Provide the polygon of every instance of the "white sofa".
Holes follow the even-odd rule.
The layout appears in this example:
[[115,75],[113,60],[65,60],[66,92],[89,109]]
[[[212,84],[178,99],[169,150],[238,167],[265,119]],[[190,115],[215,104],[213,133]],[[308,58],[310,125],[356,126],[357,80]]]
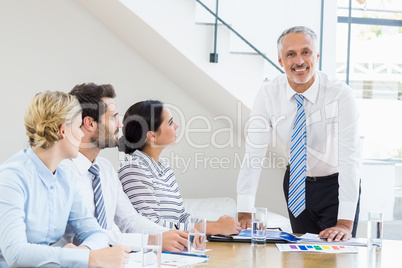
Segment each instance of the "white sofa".
[[[197,199],[189,198],[184,198],[183,202],[185,207],[187,211],[193,215],[197,216],[204,217],[208,220],[214,221],[218,219],[224,215],[228,215],[237,218],[237,208],[235,200],[231,198],[227,197],[220,197],[218,198],[201,198]],[[268,227],[272,228],[275,227],[280,227],[283,231],[288,232],[292,232],[289,219],[276,213],[268,212]]]

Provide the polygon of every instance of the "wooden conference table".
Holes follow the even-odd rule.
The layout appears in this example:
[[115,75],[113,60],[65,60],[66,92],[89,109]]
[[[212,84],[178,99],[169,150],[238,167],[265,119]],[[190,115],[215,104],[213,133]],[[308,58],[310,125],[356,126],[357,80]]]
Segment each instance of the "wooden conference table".
[[374,268],[385,267],[402,267],[402,241],[390,240],[384,240],[382,249],[377,251],[368,251],[366,247],[358,247],[358,254],[348,254],[344,253],[340,254],[322,253],[284,252],[280,252],[277,248],[275,244],[267,244],[264,246],[253,246],[248,243],[214,242],[207,242],[206,249],[213,249],[206,254],[210,256],[208,263],[199,264],[192,266],[199,268],[203,267],[212,268],[241,268],[257,267],[292,268],[301,267],[310,268],[321,267],[330,268],[334,267],[341,268],[353,268],[358,267],[367,268],[376,267]]

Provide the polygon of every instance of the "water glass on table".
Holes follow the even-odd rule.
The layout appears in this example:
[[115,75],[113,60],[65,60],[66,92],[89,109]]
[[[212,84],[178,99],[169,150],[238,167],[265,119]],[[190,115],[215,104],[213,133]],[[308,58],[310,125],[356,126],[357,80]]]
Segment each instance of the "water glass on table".
[[142,267],[155,268],[160,268],[161,266],[162,241],[162,233],[152,234],[154,235],[149,235],[149,236],[143,233],[142,236],[141,261]]
[[382,212],[378,212],[370,211],[369,213],[367,231],[367,240],[368,244],[367,245],[368,249],[378,249],[382,247],[383,229],[383,214]]
[[205,218],[191,217],[190,216],[188,223],[188,229],[189,233],[188,238],[188,251],[189,253],[198,254],[205,254],[206,236],[206,226],[207,226]]
[[251,238],[252,244],[256,245],[260,244],[262,245],[266,244],[266,236],[267,220],[267,216],[268,212],[267,208],[259,207],[254,207],[252,213],[252,234]]

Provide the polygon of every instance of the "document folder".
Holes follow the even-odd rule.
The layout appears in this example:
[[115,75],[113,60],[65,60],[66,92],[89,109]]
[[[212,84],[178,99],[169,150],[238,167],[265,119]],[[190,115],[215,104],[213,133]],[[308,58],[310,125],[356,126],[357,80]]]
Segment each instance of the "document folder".
[[[279,229],[279,231],[276,227],[275,230],[269,229],[267,229],[266,242],[269,243],[294,243],[299,241],[300,240],[297,236],[284,232]],[[238,235],[228,236],[223,236],[217,235],[209,236],[207,237],[208,241],[221,242],[239,242],[250,243],[251,241],[251,229],[246,229],[241,231]]]

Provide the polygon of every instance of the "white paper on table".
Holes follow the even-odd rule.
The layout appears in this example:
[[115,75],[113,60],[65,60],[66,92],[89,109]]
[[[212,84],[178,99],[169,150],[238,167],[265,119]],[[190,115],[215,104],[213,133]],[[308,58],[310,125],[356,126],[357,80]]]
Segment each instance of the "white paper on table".
[[130,253],[130,259],[129,263],[125,265],[125,268],[138,268],[142,267],[142,252],[138,252],[136,253]]
[[163,268],[165,264],[167,266],[165,267],[170,267],[174,266],[178,267],[196,264],[208,261],[208,258],[199,257],[182,255],[174,254],[170,254],[162,253],[162,259],[161,263]]
[[[161,267],[163,268],[170,267],[168,268],[174,267],[178,267],[196,264],[208,261],[208,258],[199,257],[184,255],[162,253],[161,256]],[[138,253],[131,253],[130,256],[130,262],[124,267],[127,268],[138,268],[142,267],[141,260],[142,256],[141,252],[136,252]]]
[[299,243],[311,243],[324,244],[339,245],[358,246],[367,246],[367,239],[361,238],[352,238],[349,240],[345,242],[341,241],[337,242],[331,241],[333,242],[328,242],[325,240],[318,238],[318,234],[307,233],[299,237],[301,239]]

